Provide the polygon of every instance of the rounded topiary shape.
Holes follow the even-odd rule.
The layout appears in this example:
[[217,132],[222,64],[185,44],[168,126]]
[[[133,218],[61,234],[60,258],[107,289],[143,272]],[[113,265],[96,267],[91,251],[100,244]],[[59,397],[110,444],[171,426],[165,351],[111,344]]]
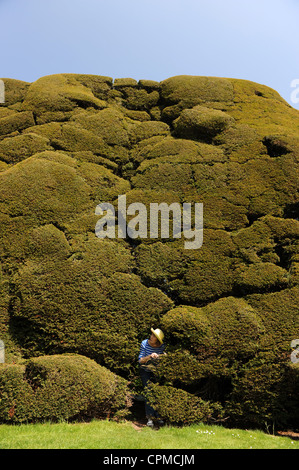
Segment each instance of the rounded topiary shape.
[[0,142],[0,159],[8,163],[12,163],[14,164],[22,160],[24,160],[38,152],[42,152],[47,150],[51,150],[50,142],[48,138],[39,135],[33,132],[29,133],[7,137]]
[[128,109],[135,110],[147,110],[157,105],[159,99],[159,95],[158,91],[153,91],[149,93],[144,89],[140,89],[128,86],[123,88],[122,90],[125,100],[124,104]]
[[222,296],[232,293],[235,275],[234,270],[234,266],[235,248],[232,243],[230,235],[226,231],[204,229],[203,234],[203,244],[201,248],[196,250],[183,250],[184,261],[185,261],[183,273],[174,280],[170,282],[170,288],[178,297],[181,303],[185,304],[190,302],[194,305],[201,306]]
[[143,122],[137,122],[130,126],[129,133],[130,141],[131,145],[135,145],[141,141],[157,136],[166,136],[170,134],[170,130],[168,125],[166,123],[158,121],[145,121]]
[[105,105],[102,100],[95,97],[91,90],[78,81],[76,79],[74,75],[62,74],[55,74],[40,78],[30,85],[28,89],[24,100],[22,104],[22,109],[32,111],[38,116],[44,113],[51,112],[55,112],[59,111],[64,113],[72,110],[78,106],[87,107],[103,108]]
[[3,82],[4,82],[5,92],[5,104],[6,106],[10,106],[23,101],[26,95],[28,89],[31,84],[28,82],[23,81],[9,78],[2,78]]
[[[154,369],[155,375],[158,379],[159,383],[165,383],[170,384],[173,386],[178,386],[178,388],[190,385],[194,386],[194,383],[198,383],[202,379],[206,377],[211,369],[210,364],[208,368],[206,364],[202,359],[199,360],[186,349],[182,350],[180,348],[183,342],[180,342],[180,346],[172,347],[168,344],[167,350],[167,354],[160,357],[158,362]],[[170,341],[171,336],[163,325],[164,330],[162,330],[167,332],[167,340]]]
[[266,154],[266,149],[260,137],[255,129],[245,124],[235,124],[234,126],[230,126],[213,140],[213,143],[220,146],[229,157],[230,161],[245,162],[251,159],[260,157],[260,155]]
[[166,79],[160,83],[161,89],[161,96],[165,103],[169,105],[180,104],[185,107],[192,107],[203,102],[222,103],[233,103],[234,91],[232,83],[228,79],[217,77],[208,77],[185,75],[181,75]]
[[141,142],[132,150],[131,155],[136,163],[139,163],[145,160],[145,165],[150,164],[150,160],[155,160],[155,162],[193,163],[214,163],[224,161],[226,161],[227,157],[225,157],[223,150],[218,147],[209,145],[205,143],[192,140],[182,139],[177,139],[172,136],[166,136],[164,137],[153,137]]
[[263,335],[265,331],[265,327],[261,319],[256,310],[252,307],[243,299],[230,296],[219,300],[204,307],[203,310],[211,326],[215,351],[215,355],[219,355],[226,358],[243,360],[251,357],[257,352]]
[[249,266],[241,268],[239,273],[239,277],[236,281],[236,284],[240,286],[245,292],[249,292],[258,291],[258,292],[269,291],[273,289],[283,288],[287,286],[289,281],[289,277],[286,270],[270,262],[266,262],[264,263],[256,263]]
[[93,110],[84,111],[75,114],[70,122],[79,125],[103,140],[107,145],[116,145],[128,147],[129,146],[128,123],[122,112],[118,109],[111,106],[110,107],[96,112]]
[[159,241],[155,243],[147,245],[142,243],[136,248],[135,253],[137,272],[146,283],[156,286],[163,285],[181,275],[184,270],[184,257],[182,251],[177,250],[173,247]]
[[97,98],[101,100],[106,100],[112,87],[113,81],[112,77],[98,75],[88,74],[75,74],[67,73],[62,75],[67,79],[75,79],[77,83],[79,83],[92,91],[93,95]]
[[33,113],[28,111],[29,112],[24,112],[14,113],[0,119],[0,135],[4,135],[9,134],[16,131],[20,131],[35,125],[34,116],[33,118]]
[[62,125],[61,128],[60,134],[52,132],[51,141],[53,147],[57,147],[66,151],[74,152],[81,151],[89,151],[95,154],[104,154],[108,152],[107,146],[104,142],[102,138],[96,135],[92,132],[71,122]]
[[198,105],[191,109],[187,109],[183,110],[179,117],[173,122],[175,133],[178,137],[189,139],[201,140],[211,142],[212,138],[223,131],[228,127],[234,123],[234,119],[232,117],[221,111]]
[[25,422],[71,420],[87,418],[102,418],[112,415],[122,415],[126,414],[130,405],[130,398],[126,381],[90,359],[79,355],[72,354],[68,355],[57,355],[34,357],[22,365],[16,364],[0,364],[0,421],[19,424]]
[[87,209],[90,203],[89,196],[89,187],[84,179],[77,173],[75,169],[62,163],[48,161],[47,159],[32,158],[28,158],[1,175],[1,182],[0,191],[1,197],[5,202],[5,212],[14,217],[21,215],[30,219],[33,226],[45,223],[54,223],[63,225],[68,219],[73,219],[74,215],[79,213]]
[[153,189],[158,190],[163,189],[167,191],[177,191],[180,195],[185,191],[192,190],[193,188],[192,181],[192,166],[188,163],[179,163],[150,161],[152,162],[141,164],[136,175],[132,177],[132,182],[135,188]]
[[161,386],[157,384],[152,384],[147,388],[146,395],[150,403],[153,407],[166,422],[170,424],[183,425],[189,425],[201,422],[208,422],[213,418],[219,417],[221,414],[221,406],[218,404],[212,404],[183,390],[167,386]]
[[194,351],[197,351],[201,348],[208,348],[210,339],[212,334],[211,326],[207,317],[204,313],[202,309],[191,306],[181,306],[170,310],[162,317],[161,326],[174,341],[179,343],[181,347],[187,347]]
[[67,259],[71,254],[71,249],[64,233],[52,224],[47,224],[36,228],[35,228],[27,234],[24,250],[24,254],[26,257],[39,259],[41,260],[46,257],[55,257],[55,259]]
[[[172,309],[162,317],[161,324],[169,338],[171,344],[180,350],[185,348],[192,353],[197,360],[203,361],[204,367],[198,369],[197,376],[204,376],[210,373],[218,375],[217,361],[221,363],[223,368],[227,361],[242,360],[247,360],[258,351],[265,332],[265,328],[261,319],[253,308],[243,299],[228,297],[219,300],[204,307],[200,308],[189,306],[182,306]],[[179,379],[179,373],[176,373],[176,378]],[[227,373],[223,370],[225,376]]]
[[79,355],[53,355],[33,358],[28,361],[25,372],[26,381],[30,384],[34,392],[33,415],[33,420],[50,420],[73,419],[87,417],[105,417],[111,413],[127,407],[128,390],[126,381],[90,359]]
[[[222,295],[229,295],[233,290],[235,275],[235,259],[237,255],[230,236],[227,232],[205,229],[203,244],[200,249],[189,250],[185,249],[186,238],[183,231],[180,239],[170,242],[166,239],[163,244],[160,241],[145,245],[145,240],[136,248],[136,258],[137,272],[146,282],[156,286],[160,286],[180,303],[184,304],[189,302],[199,306],[209,301],[216,299]],[[172,236],[172,223],[170,223],[170,233]]]

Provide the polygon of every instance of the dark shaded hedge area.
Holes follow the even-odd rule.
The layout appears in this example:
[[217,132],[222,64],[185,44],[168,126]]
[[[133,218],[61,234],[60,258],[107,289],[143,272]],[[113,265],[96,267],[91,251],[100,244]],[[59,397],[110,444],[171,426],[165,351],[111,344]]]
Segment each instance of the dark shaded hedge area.
[[[169,424],[186,425],[200,421],[266,429],[299,429],[298,363],[291,362],[291,342],[299,337],[299,204],[298,200],[299,114],[271,88],[245,80],[179,75],[162,81],[122,79],[91,75],[58,74],[43,77],[32,83],[4,78],[5,102],[0,106],[0,338],[5,344],[5,364],[0,364],[0,421],[15,423],[129,416],[133,396],[142,393],[137,363],[140,342],[148,336],[151,327],[163,328],[168,353],[160,360],[156,370],[157,382],[146,391],[149,400]],[[118,195],[126,195],[127,205],[141,201],[148,211],[151,203],[203,203],[204,215],[203,246],[197,249],[185,249],[185,236],[164,238],[160,232],[156,238],[96,238],[95,227],[100,217],[94,211],[100,202],[112,203],[116,210],[116,230],[119,222]]]

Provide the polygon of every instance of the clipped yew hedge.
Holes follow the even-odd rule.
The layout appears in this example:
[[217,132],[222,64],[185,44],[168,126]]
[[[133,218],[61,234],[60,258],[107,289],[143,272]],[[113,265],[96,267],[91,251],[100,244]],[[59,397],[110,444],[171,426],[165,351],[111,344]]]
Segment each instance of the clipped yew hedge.
[[290,425],[297,430],[299,415],[298,411],[299,407],[298,387],[299,383],[299,371],[298,364],[287,364],[268,354],[267,356],[259,355],[241,368],[232,380],[232,392],[226,404],[226,412],[230,417],[230,422],[241,427],[246,423],[247,426],[258,428],[268,429],[273,427],[283,429]]
[[220,403],[211,403],[193,395],[183,390],[174,387],[152,384],[147,388],[145,393],[149,402],[155,409],[159,413],[160,417],[170,424],[185,425],[189,425],[201,422],[209,423],[222,420],[222,409]]
[[[30,83],[5,78],[5,102],[0,105],[0,336],[5,345],[6,364],[1,367],[1,419],[7,422],[48,419],[73,419],[127,409],[117,405],[121,387],[108,394],[105,384],[113,382],[116,374],[129,381],[132,392],[142,393],[137,360],[140,344],[153,327],[163,328],[168,354],[159,362],[157,387],[152,389],[152,399],[170,423],[182,423],[209,418],[211,409],[220,404],[226,423],[239,425],[298,427],[298,370],[290,363],[291,341],[299,337],[299,244],[298,197],[299,113],[285,102],[274,89],[250,81],[216,77],[176,76],[159,82],[82,74],[54,74]],[[119,225],[118,196],[125,194],[128,204],[141,202],[149,209],[151,203],[203,203],[204,224],[202,248],[188,251],[182,238],[147,238],[97,239],[94,228],[101,217],[94,210],[102,202],[111,203],[116,208],[115,221]]]
[[111,416],[125,416],[130,404],[127,382],[89,358],[79,355],[55,355],[51,356],[42,356],[28,360],[25,365],[11,365],[3,364],[0,368],[0,422],[15,423],[44,421],[75,420],[93,418],[103,418]]
[[24,380],[25,366],[16,364],[0,364],[0,421],[3,423],[17,423],[30,422],[32,419],[33,410],[32,406],[34,399],[34,394],[32,389],[28,382]]

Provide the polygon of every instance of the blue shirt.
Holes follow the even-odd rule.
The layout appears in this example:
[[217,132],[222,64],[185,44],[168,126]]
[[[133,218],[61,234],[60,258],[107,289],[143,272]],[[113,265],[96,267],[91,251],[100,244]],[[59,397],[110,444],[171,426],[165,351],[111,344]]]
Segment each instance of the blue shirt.
[[[163,354],[163,353],[165,349],[165,344],[163,344],[157,347],[154,347],[150,346],[149,341],[148,339],[142,341],[138,358],[138,363],[140,359],[149,355],[152,353]],[[149,360],[146,364],[142,364],[141,367],[144,367],[149,364],[154,362],[154,360]]]

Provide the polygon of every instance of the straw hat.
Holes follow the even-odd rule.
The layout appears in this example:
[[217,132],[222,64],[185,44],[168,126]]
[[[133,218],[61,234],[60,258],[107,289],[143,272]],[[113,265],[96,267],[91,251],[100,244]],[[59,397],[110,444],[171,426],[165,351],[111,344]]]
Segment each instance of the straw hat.
[[155,329],[151,328],[151,332],[154,334],[161,344],[163,344],[164,332],[163,334],[162,330],[158,329],[158,328],[154,330]]

